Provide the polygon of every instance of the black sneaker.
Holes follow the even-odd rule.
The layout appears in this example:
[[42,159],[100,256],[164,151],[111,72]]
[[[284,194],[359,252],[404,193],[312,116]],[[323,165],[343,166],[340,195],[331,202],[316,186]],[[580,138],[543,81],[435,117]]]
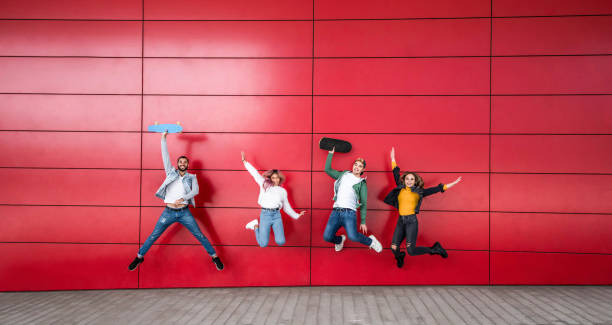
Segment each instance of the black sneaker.
[[143,262],[144,260],[144,258],[136,257],[130,264],[128,268],[131,271],[137,268],[139,264]]
[[397,262],[397,266],[398,268],[402,268],[404,264],[404,259],[406,255],[406,253],[404,252],[399,252],[395,257]]
[[216,267],[219,271],[223,270],[224,266],[219,257],[217,256],[215,257],[213,257],[212,260]]

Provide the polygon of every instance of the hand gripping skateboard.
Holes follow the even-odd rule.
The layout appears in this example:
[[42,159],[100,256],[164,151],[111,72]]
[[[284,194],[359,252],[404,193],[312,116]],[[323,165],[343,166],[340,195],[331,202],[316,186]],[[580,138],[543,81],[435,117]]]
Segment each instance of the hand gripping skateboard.
[[320,139],[319,143],[319,147],[322,149],[331,151],[335,146],[335,152],[345,153],[349,152],[352,148],[352,145],[348,142],[343,140],[331,138],[324,137]]
[[177,133],[182,132],[183,129],[179,122],[175,123],[177,124],[158,124],[156,121],[154,125],[152,125],[148,126],[148,131],[153,132],[157,132],[162,133],[167,131],[169,133]]

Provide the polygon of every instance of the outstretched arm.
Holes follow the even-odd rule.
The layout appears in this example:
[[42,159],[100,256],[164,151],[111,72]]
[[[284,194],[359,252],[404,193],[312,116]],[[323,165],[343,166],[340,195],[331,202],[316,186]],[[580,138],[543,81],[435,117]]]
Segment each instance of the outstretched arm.
[[359,209],[360,209],[361,223],[359,228],[365,235],[367,232],[366,220],[367,210],[367,184],[363,183],[360,189],[359,197],[360,195],[360,201],[361,205]]
[[423,192],[423,197],[428,196],[439,192],[443,192],[455,185],[459,182],[461,181],[462,177],[458,177],[454,182],[447,184],[443,184],[441,183],[437,186],[429,188],[424,189]]
[[325,172],[330,176],[335,179],[338,179],[342,173],[336,170],[335,170],[331,167],[333,155],[335,151],[335,146],[328,154],[325,165]]
[[282,196],[282,206],[284,211],[291,217],[296,220],[300,217],[305,214],[306,211],[301,211],[299,214],[295,212],[289,203],[286,192],[285,190]]
[[245,159],[245,155],[243,151],[241,151],[242,161],[245,167],[254,179],[258,185],[262,186],[263,182],[264,184],[264,179],[262,175],[258,172],[256,168],[255,168]]
[[166,137],[168,132],[167,131],[162,133],[161,142],[161,148],[162,158],[164,166],[164,171],[165,169],[166,174],[170,173],[174,168],[171,163],[169,154],[167,146]]

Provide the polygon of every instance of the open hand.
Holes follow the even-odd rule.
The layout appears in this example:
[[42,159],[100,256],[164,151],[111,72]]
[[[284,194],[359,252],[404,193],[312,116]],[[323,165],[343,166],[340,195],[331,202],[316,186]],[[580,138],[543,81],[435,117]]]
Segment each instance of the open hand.
[[245,160],[245,155],[244,151],[241,151],[241,158],[244,163]]
[[395,151],[394,147],[392,147],[390,155],[392,161],[395,161]]
[[365,234],[367,233],[367,228],[366,224],[361,224],[360,227],[359,226],[361,232]]

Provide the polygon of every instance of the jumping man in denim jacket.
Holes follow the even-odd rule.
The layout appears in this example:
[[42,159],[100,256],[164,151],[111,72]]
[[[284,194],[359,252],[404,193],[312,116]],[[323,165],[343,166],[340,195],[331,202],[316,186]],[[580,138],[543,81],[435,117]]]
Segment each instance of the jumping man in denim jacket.
[[337,236],[336,234],[340,227],[344,227],[349,239],[360,243],[374,249],[379,254],[382,250],[382,246],[378,240],[372,235],[366,237],[357,230],[357,222],[356,209],[360,208],[361,218],[360,229],[363,233],[367,233],[366,219],[367,207],[367,185],[365,179],[361,177],[365,168],[365,160],[359,157],[355,160],[351,171],[337,171],[331,168],[331,164],[335,148],[328,154],[325,166],[325,172],[330,176],[336,180],[334,184],[334,202],[333,209],[324,232],[324,240],[335,244],[335,251],[342,251],[346,235]]
[[209,241],[201,231],[187,205],[192,204],[195,208],[195,202],[194,197],[198,194],[199,190],[196,175],[187,172],[189,161],[185,155],[178,158],[177,163],[178,169],[174,168],[171,163],[167,147],[166,138],[167,132],[163,132],[161,140],[161,149],[166,177],[163,183],[157,191],[155,195],[164,200],[166,206],[153,231],[139,250],[137,256],[129,266],[129,270],[134,270],[138,265],[144,261],[144,256],[153,244],[170,225],[176,222],[180,223],[188,229],[204,247],[218,270],[222,270],[224,266]]

